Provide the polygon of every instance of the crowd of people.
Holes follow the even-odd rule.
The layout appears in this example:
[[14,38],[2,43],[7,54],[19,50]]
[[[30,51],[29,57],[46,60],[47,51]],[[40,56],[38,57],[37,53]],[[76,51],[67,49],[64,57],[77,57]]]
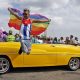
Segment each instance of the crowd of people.
[[4,31],[0,30],[0,42],[16,42],[20,41],[19,34],[16,33],[14,36],[12,30],[9,30],[8,34],[6,31]]
[[[79,41],[77,37],[74,37],[73,35],[69,35],[71,36],[64,38],[65,37],[56,38],[58,37],[50,38],[42,36],[32,36],[31,41],[33,43],[43,43],[56,44],[68,44],[75,45],[79,45]],[[20,41],[20,37],[18,33],[17,32],[14,36],[12,30],[9,30],[8,34],[6,31],[4,31],[0,30],[0,42],[19,42]]]
[[75,37],[72,35],[69,36],[71,37],[65,37],[67,38],[62,37],[58,38],[56,37],[52,38],[42,37],[38,37],[40,36],[34,37],[32,38],[34,42],[32,43],[40,42],[38,43],[43,43],[56,44],[65,44],[76,45],[80,45],[78,38],[79,37]]
[[63,38],[65,37],[60,37],[59,40],[56,36],[53,40],[54,45],[55,43],[64,44],[77,45],[79,45],[79,42],[78,37],[74,37],[73,35],[68,36],[70,37]]

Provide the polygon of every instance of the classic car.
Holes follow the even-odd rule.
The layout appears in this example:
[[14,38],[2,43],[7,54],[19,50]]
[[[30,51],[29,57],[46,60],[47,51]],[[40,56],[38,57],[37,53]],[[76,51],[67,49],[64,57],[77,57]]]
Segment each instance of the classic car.
[[5,73],[9,71],[13,66],[13,68],[22,67],[38,67],[53,66],[59,66],[64,65],[69,66],[67,67],[71,70],[77,70],[80,66],[80,46],[69,45],[63,44],[32,44],[32,47],[31,52],[28,56],[26,53],[18,54],[18,52],[20,48],[20,43],[18,42],[0,42],[0,73]]

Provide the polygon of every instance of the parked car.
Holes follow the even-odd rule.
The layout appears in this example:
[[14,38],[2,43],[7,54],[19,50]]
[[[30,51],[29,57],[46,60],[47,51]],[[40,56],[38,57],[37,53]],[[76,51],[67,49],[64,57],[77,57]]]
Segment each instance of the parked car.
[[77,70],[80,66],[80,46],[69,45],[61,44],[32,44],[32,49],[30,54],[28,56],[26,53],[18,54],[19,49],[20,47],[20,43],[18,42],[0,42],[0,73],[5,73],[9,71],[13,66],[13,68],[20,67],[37,67],[52,66],[59,66],[64,65],[69,66],[67,67],[71,70]]

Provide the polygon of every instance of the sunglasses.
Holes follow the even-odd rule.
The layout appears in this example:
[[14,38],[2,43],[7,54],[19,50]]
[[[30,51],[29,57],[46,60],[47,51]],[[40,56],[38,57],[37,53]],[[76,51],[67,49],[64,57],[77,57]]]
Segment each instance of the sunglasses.
[[23,13],[23,15],[28,15],[25,13]]

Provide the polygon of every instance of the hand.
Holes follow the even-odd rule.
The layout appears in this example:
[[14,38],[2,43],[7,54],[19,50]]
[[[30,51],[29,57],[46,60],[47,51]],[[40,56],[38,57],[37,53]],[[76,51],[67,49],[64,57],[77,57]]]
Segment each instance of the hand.
[[11,7],[8,7],[8,11],[10,8]]
[[11,9],[9,6],[8,8],[9,12]]
[[49,23],[51,20],[52,19],[48,19]]

